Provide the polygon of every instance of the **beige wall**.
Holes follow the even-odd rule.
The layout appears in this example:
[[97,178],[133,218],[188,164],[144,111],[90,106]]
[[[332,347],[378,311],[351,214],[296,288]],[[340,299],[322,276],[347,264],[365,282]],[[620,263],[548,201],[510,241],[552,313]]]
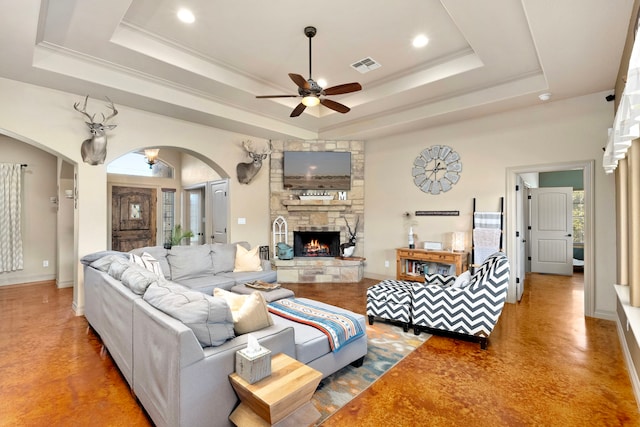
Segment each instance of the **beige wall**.
[[[50,201],[50,197],[56,197],[58,193],[56,180],[57,168],[57,161],[55,157],[41,150],[26,144],[20,143],[9,137],[0,134],[0,162],[7,163],[25,163],[29,165],[23,172],[23,198],[22,203],[25,221],[22,228],[23,242],[24,270],[0,273],[0,285],[50,280],[54,280],[56,276],[56,243],[57,213],[58,206]],[[43,267],[43,260],[48,260],[49,266]]]
[[[105,165],[92,166],[84,164],[80,156],[80,146],[82,141],[88,137],[88,132],[83,119],[72,107],[73,103],[82,99],[83,94],[72,94],[43,88],[7,79],[0,79],[0,133],[10,135],[78,164],[78,208],[75,229],[78,236],[78,259],[86,254],[106,248],[108,235],[107,208],[107,175]],[[218,172],[225,171],[230,177],[230,221],[229,234],[231,240],[246,240],[254,244],[265,244],[269,241],[268,186],[268,174],[260,173],[250,185],[240,185],[235,178],[235,165],[246,158],[241,143],[247,136],[169,118],[118,105],[119,114],[114,121],[118,128],[110,132],[106,163],[129,151],[149,146],[170,147],[179,144],[181,148],[215,168]],[[82,312],[84,300],[82,284],[82,272],[79,267],[74,297],[74,307],[77,312]],[[89,99],[88,112],[100,112],[104,107],[104,101]],[[237,225],[237,217],[246,218],[246,225]],[[251,138],[257,142],[265,142],[257,138]]]
[[[469,248],[472,223],[472,198],[477,198],[477,210],[497,211],[499,207],[499,198],[506,195],[506,168],[554,163],[595,160],[595,285],[596,311],[600,316],[611,317],[615,311],[615,297],[611,285],[615,280],[615,230],[613,177],[605,175],[601,167],[602,149],[613,119],[613,105],[603,99],[608,92],[542,104],[538,106],[407,134],[367,141],[365,145],[366,164],[365,173],[366,263],[365,276],[378,278],[395,276],[395,248],[407,245],[407,222],[402,215],[404,211],[429,210],[460,210],[460,217],[412,217],[418,248],[424,240],[446,241],[449,232],[465,231]],[[460,180],[450,192],[436,196],[425,194],[413,184],[411,174],[412,162],[421,150],[435,144],[449,145],[460,154],[463,167]],[[385,260],[389,260],[389,268],[385,267]]]
[[[365,172],[366,274],[370,277],[391,277],[395,275],[394,248],[405,245],[408,224],[402,215],[404,211],[429,210],[460,210],[459,217],[413,217],[418,244],[425,240],[444,240],[450,231],[466,231],[468,241],[471,228],[472,197],[477,197],[479,210],[496,210],[500,197],[505,195],[506,169],[510,167],[595,159],[595,206],[596,312],[614,313],[614,296],[610,286],[615,280],[615,233],[613,209],[613,177],[606,176],[599,166],[607,130],[613,119],[612,105],[604,101],[605,92],[594,95],[543,104],[536,107],[397,136],[371,140],[365,143]],[[107,178],[104,166],[89,166],[80,159],[80,144],[87,136],[86,125],[72,106],[83,95],[59,92],[0,78],[0,133],[8,134],[52,152],[78,165],[79,195],[76,225],[78,257],[107,247]],[[230,241],[246,240],[255,245],[270,243],[269,196],[269,174],[262,170],[250,185],[240,185],[235,176],[236,163],[247,160],[240,143],[245,139],[258,139],[119,106],[117,128],[110,133],[107,162],[129,151],[149,146],[172,147],[178,141],[181,148],[213,167],[223,177],[230,176]],[[434,144],[445,144],[454,148],[462,156],[463,170],[461,180],[450,193],[434,196],[423,194],[412,182],[410,171],[413,161],[421,150]],[[81,311],[83,302],[80,268],[74,300],[77,309]],[[104,103],[90,99],[88,111],[100,111]],[[246,225],[237,225],[237,218],[246,218]],[[34,126],[34,117],[38,117],[38,126]],[[388,269],[384,265],[385,259],[390,262]]]

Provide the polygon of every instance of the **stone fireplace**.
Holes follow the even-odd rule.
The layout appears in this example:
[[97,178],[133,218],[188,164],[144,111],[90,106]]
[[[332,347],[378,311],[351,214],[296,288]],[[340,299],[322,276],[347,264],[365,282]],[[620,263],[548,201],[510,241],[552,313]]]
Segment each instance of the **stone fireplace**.
[[340,232],[330,231],[293,231],[293,245],[295,257],[335,257],[340,255]]
[[[294,246],[294,260],[274,260],[279,282],[355,282],[362,279],[364,261],[362,257],[365,242],[364,229],[364,143],[360,141],[272,141],[272,151],[270,157],[270,207],[271,223],[280,216],[284,218],[287,224],[287,244]],[[303,190],[286,190],[283,185],[283,151],[351,151],[351,188],[346,193],[346,198],[340,198],[337,191],[330,191],[325,195],[334,196],[323,200],[302,200],[299,196],[305,194]],[[302,249],[308,242],[303,243],[301,248],[296,241],[297,232],[313,237],[315,233],[329,233],[333,235],[331,243],[321,242],[330,249],[318,248],[313,247],[304,255]],[[356,248],[353,259],[340,259],[340,244],[349,241],[349,228],[353,230],[359,218]],[[317,236],[312,239],[320,240]]]

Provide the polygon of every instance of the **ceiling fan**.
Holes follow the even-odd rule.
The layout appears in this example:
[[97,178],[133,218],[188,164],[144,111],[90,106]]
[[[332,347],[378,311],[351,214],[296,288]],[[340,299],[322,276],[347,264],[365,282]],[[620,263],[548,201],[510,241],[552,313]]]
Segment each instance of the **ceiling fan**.
[[357,82],[338,85],[324,89],[317,84],[312,78],[312,38],[316,35],[317,29],[312,26],[308,26],[303,30],[309,41],[309,79],[306,81],[302,75],[291,73],[288,74],[291,79],[298,87],[298,95],[276,95],[256,96],[256,98],[273,98],[302,97],[302,101],[297,105],[291,113],[289,117],[297,117],[306,109],[304,108],[321,104],[328,108],[341,113],[347,113],[351,108],[332,100],[324,98],[325,95],[336,95],[349,93],[361,90],[361,85]]

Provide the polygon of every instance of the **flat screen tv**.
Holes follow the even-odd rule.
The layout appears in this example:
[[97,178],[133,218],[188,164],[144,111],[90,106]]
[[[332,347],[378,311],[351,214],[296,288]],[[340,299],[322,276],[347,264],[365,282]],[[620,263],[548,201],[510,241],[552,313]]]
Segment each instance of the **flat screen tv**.
[[351,152],[332,152],[324,151],[320,152],[286,151],[283,154],[283,185],[285,189],[296,190],[349,190],[351,182]]

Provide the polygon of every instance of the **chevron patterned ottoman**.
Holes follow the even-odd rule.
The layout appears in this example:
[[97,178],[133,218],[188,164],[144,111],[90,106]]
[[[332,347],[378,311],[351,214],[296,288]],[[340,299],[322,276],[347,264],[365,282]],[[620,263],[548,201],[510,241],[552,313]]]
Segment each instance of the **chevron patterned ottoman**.
[[368,288],[367,293],[367,312],[369,323],[372,326],[375,317],[400,322],[402,323],[404,332],[407,332],[411,322],[411,308],[412,288],[413,282],[392,280],[388,279]]

